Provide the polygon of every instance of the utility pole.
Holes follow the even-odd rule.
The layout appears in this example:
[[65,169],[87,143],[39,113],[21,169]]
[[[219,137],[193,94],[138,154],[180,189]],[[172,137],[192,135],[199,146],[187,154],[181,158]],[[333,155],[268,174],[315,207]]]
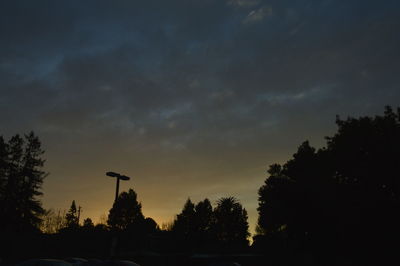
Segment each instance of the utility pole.
[[78,224],[79,226],[80,218],[80,214],[82,209],[81,206],[78,206],[78,218],[77,216],[78,220]]

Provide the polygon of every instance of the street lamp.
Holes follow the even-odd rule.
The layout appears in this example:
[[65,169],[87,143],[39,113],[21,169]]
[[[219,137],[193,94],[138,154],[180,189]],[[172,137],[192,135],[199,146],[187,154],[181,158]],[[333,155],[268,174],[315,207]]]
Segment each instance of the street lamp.
[[116,184],[116,190],[115,201],[116,203],[119,193],[119,182],[120,180],[124,180],[125,181],[130,180],[130,177],[113,172],[106,172],[106,175],[111,177],[115,177],[117,179]]
[[[119,184],[120,180],[122,180],[126,181],[130,180],[130,177],[113,172],[106,172],[106,175],[111,177],[115,177],[117,179],[116,184],[116,190],[115,201],[116,203],[119,193]],[[110,254],[111,258],[113,258],[116,252],[116,248],[118,240],[117,235],[116,236],[114,232],[114,235],[112,239],[111,246]]]

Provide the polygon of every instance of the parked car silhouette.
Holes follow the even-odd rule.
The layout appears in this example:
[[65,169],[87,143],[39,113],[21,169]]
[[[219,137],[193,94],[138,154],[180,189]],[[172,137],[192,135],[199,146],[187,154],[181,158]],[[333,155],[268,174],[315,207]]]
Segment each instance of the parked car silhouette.
[[62,260],[50,259],[30,259],[17,264],[19,266],[73,266],[73,264],[67,262]]

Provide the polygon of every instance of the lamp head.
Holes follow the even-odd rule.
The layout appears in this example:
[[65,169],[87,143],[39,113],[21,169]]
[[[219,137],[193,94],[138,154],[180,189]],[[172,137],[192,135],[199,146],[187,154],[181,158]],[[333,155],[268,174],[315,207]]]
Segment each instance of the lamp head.
[[118,174],[120,173],[110,172],[106,172],[106,175],[111,177],[115,177],[125,181],[130,180],[130,177],[124,175]]
[[130,177],[123,175],[121,175],[118,177],[122,180],[127,180],[125,181],[130,180]]
[[106,172],[106,175],[112,177],[119,177],[120,175],[118,173],[112,172]]

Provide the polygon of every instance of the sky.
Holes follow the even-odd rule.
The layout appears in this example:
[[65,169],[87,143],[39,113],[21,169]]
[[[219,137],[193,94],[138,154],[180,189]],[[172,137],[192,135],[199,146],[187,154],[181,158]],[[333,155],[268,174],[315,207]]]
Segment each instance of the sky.
[[116,181],[104,175],[106,171],[114,171],[130,176],[132,180],[121,183],[121,190],[132,188],[137,192],[145,217],[152,217],[160,224],[172,221],[189,196],[196,203],[208,197],[214,205],[219,197],[235,196],[249,212],[249,223],[253,233],[257,218],[258,190],[267,177],[266,171],[271,163],[282,163],[289,159],[303,141],[308,140],[316,147],[324,146],[324,137],[335,133],[335,115],[343,117],[382,114],[385,105],[399,106],[400,100],[400,2],[396,0],[375,1],[293,0],[117,0],[113,1],[97,0],[0,0],[0,134],[7,138],[33,130],[41,139],[45,152],[45,170],[50,173],[43,183],[43,203],[45,208],[68,209],[73,199],[82,207],[82,218],[90,217],[96,221],[112,207]]

